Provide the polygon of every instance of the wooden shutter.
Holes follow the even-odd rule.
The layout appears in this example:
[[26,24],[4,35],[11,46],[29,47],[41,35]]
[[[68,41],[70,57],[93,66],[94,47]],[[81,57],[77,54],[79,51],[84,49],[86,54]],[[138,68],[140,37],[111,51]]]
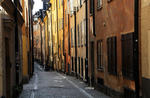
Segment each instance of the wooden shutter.
[[123,76],[130,79],[133,79],[134,75],[133,77],[134,73],[133,66],[133,33],[128,33],[130,34],[122,35],[122,68]]
[[117,75],[117,42],[116,37],[111,37],[107,39],[107,47],[108,61],[108,71],[110,74]]
[[111,62],[111,38],[108,38],[107,41],[107,49],[108,61],[108,72],[111,72],[111,68],[110,65],[112,65]]
[[116,37],[113,37],[112,40],[112,60],[113,58],[112,63],[113,67],[112,65],[113,74],[116,75],[117,75],[117,41]]
[[103,69],[103,53],[102,49],[103,45],[101,44],[103,44],[102,40],[99,40],[97,43],[97,63],[98,67],[97,65],[98,69]]

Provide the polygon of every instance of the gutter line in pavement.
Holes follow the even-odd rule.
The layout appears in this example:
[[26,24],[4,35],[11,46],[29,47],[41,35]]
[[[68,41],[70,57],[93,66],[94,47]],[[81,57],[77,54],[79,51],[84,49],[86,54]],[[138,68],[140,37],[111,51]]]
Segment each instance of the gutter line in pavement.
[[95,98],[89,94],[83,89],[78,86],[66,77],[61,75],[61,74],[58,73],[58,75],[65,79],[76,88],[82,93],[89,98]]

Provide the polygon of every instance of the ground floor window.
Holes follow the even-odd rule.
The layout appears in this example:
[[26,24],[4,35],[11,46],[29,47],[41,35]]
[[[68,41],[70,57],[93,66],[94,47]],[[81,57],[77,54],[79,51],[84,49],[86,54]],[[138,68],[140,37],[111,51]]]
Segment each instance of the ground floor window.
[[117,75],[117,38],[115,37],[111,37],[107,39],[107,49],[108,63],[108,71],[110,74]]
[[97,68],[103,70],[103,52],[102,47],[103,49],[103,44],[102,40],[99,40],[97,43],[97,66],[98,64]]

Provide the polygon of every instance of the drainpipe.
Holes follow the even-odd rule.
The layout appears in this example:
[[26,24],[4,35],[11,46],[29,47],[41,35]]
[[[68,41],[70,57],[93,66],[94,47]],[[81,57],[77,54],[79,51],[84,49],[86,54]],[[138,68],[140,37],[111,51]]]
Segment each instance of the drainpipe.
[[[56,0],[56,8],[57,12],[56,10],[57,20],[57,38],[58,50],[58,60],[59,58],[59,34],[58,25],[59,27],[58,22],[58,0]],[[58,71],[59,62],[56,63],[58,63],[57,65],[57,69]]]
[[42,47],[43,42],[42,39],[42,30],[41,21],[40,23],[40,27],[41,39],[41,64],[43,64],[43,57],[42,50],[43,52]]
[[52,40],[51,38],[52,42],[52,59],[53,57],[52,66],[53,71],[54,69],[54,52],[53,47],[54,49],[53,44],[53,29],[52,16],[52,10],[51,12],[51,29],[52,33],[51,31],[51,36]]
[[[32,7],[31,9],[31,14],[30,12],[31,22],[31,27],[32,39],[32,76],[34,72],[34,40],[33,27],[33,22],[32,11]],[[31,4],[30,6],[32,6],[32,2],[30,0]]]
[[50,42],[50,33],[48,28],[49,28],[48,24],[49,26],[49,16],[47,14],[47,30],[48,42],[47,41],[48,47],[48,52],[47,63],[47,67],[49,65],[49,61],[50,51],[49,40]]
[[134,66],[134,76],[135,80],[134,78],[135,82],[135,88],[136,98],[139,98],[140,94],[139,96],[140,92],[140,84],[139,79],[140,81],[139,77],[140,79],[139,75],[140,77],[139,72],[139,35],[138,37],[139,31],[139,0],[134,0],[134,27],[133,40],[134,54],[134,63],[135,61]]
[[63,50],[64,60],[64,74],[65,72],[66,67],[65,66],[66,66],[65,61],[66,63],[65,59],[66,61],[65,56],[65,40],[64,42],[65,38],[65,21],[64,23],[65,17],[65,12],[64,14],[65,10],[65,6],[64,2],[65,4],[64,0],[63,1]]
[[93,35],[96,36],[95,29],[95,0],[93,0]]
[[76,11],[74,11],[74,16],[75,20],[74,18],[75,28],[75,74],[77,78],[77,40],[76,37],[77,39],[76,31],[77,33],[76,26],[77,28],[76,20],[77,16],[76,18]]
[[[31,60],[32,54],[31,55],[32,51],[31,53],[32,49],[32,45],[31,36],[32,38],[31,31],[31,21],[30,23],[31,19],[31,15],[30,14],[31,12],[30,5],[28,9],[29,23],[29,61],[30,59],[29,65],[30,63],[29,68],[29,72],[30,78],[32,73],[31,70],[31,64],[32,64]],[[29,2],[28,2],[28,5],[32,4]]]
[[44,51],[45,53],[44,58],[45,56],[44,63],[44,69],[45,71],[46,61],[46,24],[45,26],[46,23],[44,21]]
[[85,77],[87,80],[86,82],[88,82],[88,5],[88,0],[86,0],[85,4],[86,2],[85,10],[86,8],[86,77]]

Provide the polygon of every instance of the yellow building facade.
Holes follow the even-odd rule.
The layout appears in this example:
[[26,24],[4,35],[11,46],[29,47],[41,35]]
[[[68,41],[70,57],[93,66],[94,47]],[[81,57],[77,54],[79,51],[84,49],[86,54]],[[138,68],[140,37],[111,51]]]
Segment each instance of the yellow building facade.
[[25,21],[25,22],[22,27],[22,33],[23,31],[22,36],[22,42],[23,56],[23,74],[22,72],[23,76],[23,82],[27,82],[29,78],[28,68],[29,64],[28,66],[29,62],[28,64],[29,60],[28,62],[29,47],[29,33],[28,20],[28,16],[27,18],[28,14],[28,1],[26,0],[27,1],[23,0],[22,2],[23,10],[23,17]]
[[58,12],[57,19],[58,33],[58,40],[59,38],[58,43],[58,52],[59,64],[57,69],[60,71],[63,69],[64,69],[64,63],[63,48],[63,0],[57,0],[57,6],[58,4],[57,8]]
[[53,63],[54,69],[55,71],[58,67],[58,34],[57,30],[58,32],[57,28],[58,30],[57,25],[57,2],[56,4],[57,0],[52,0],[49,2],[53,5],[51,6],[52,18],[52,33],[53,41],[52,39],[53,47]]
[[45,58],[44,60],[45,64],[44,62],[45,66],[47,66],[48,54],[48,26],[47,28],[48,24],[48,21],[47,23],[48,17],[46,15],[44,18],[44,39],[46,40],[43,40],[45,45],[44,49],[45,55],[44,59]]
[[53,62],[52,64],[53,58],[52,60],[53,56],[53,50],[52,46],[53,48],[52,39],[52,17],[51,6],[47,12],[47,22],[48,24],[47,25],[48,29],[47,27],[48,36],[47,34],[48,38],[47,41],[48,39],[48,61],[49,59],[48,64],[50,65],[48,65],[50,69],[53,69]]

